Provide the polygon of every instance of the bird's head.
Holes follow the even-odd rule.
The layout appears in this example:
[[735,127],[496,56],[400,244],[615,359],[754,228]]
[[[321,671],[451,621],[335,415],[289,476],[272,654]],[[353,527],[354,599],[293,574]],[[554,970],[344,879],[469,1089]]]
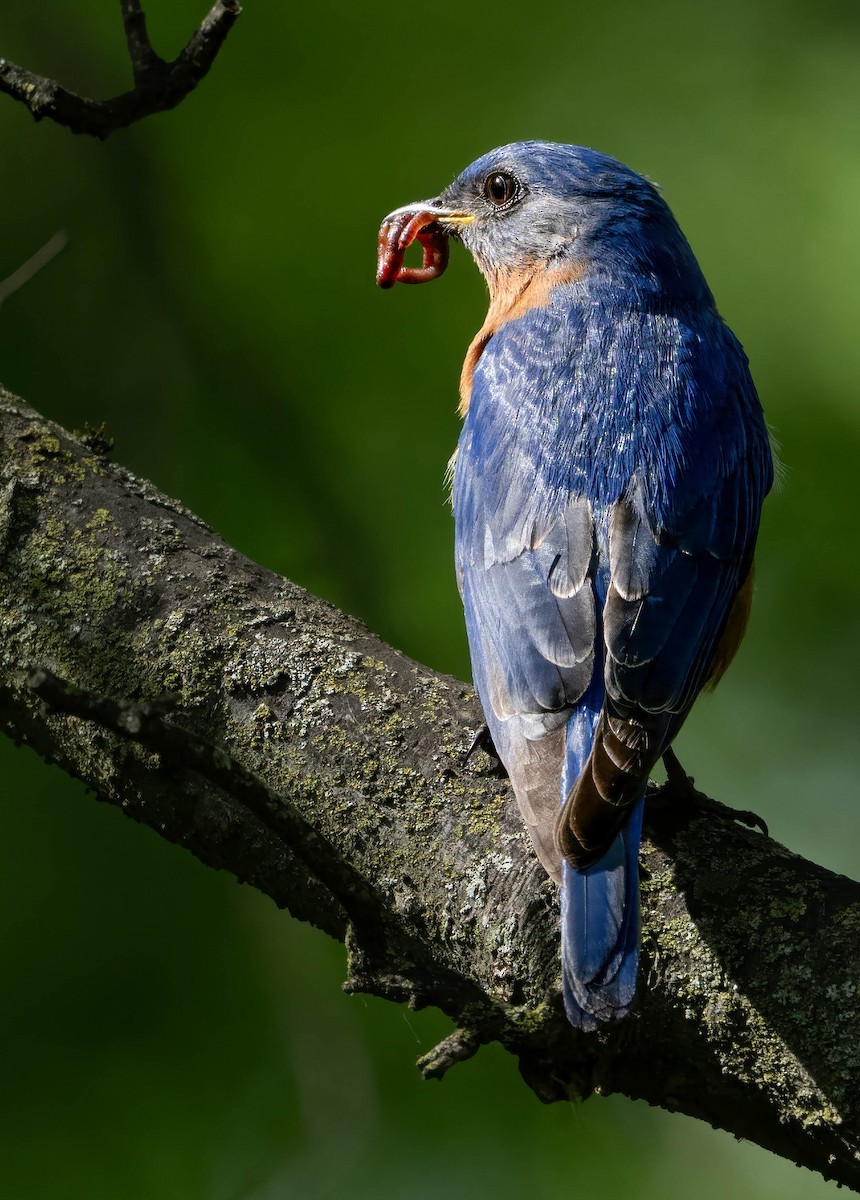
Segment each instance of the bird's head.
[[[501,147],[479,158],[436,198],[400,207],[386,217],[380,230],[377,281],[384,288],[397,282],[420,283],[439,276],[447,265],[448,238],[455,237],[469,249],[493,291],[499,283],[547,269],[611,279],[623,287],[647,281],[657,290],[707,290],[692,254],[669,209],[652,183],[611,157],[587,148],[531,140]],[[418,268],[404,266],[405,249],[416,239],[424,246],[424,264]]]

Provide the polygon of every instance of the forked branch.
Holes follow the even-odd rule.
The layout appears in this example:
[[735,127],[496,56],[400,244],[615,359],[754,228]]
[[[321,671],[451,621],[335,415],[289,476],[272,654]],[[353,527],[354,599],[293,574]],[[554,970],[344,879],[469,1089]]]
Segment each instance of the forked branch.
[[175,61],[167,62],[156,53],[150,40],[140,0],[120,0],[135,87],[109,100],[97,101],[73,93],[53,80],[0,58],[0,91],[26,105],[37,121],[47,118],[77,133],[87,134],[101,139],[148,116],[174,108],[195,88],[208,72],[241,11],[239,0],[217,0]]

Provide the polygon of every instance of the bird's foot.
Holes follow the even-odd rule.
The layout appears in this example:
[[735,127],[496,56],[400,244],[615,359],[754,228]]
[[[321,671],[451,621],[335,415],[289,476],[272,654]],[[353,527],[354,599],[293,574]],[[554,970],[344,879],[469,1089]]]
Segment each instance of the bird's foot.
[[694,787],[694,778],[687,775],[673,750],[669,748],[662,756],[667,775],[666,783],[658,785],[652,781],[649,785],[646,798],[649,807],[658,810],[681,806],[687,812],[707,813],[759,829],[765,836],[769,836],[768,826],[762,818],[750,810],[738,810],[713,799]]
[[507,778],[507,773],[496,749],[488,726],[484,723],[475,733],[467,749],[462,757],[462,765],[466,766],[476,751],[481,750],[494,761],[490,772],[503,778]]

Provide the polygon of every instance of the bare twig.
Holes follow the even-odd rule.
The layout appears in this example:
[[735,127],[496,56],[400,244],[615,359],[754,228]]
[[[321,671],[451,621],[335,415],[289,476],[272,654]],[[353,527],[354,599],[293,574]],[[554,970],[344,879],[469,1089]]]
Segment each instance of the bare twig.
[[493,1039],[496,1034],[488,1034],[479,1029],[463,1026],[456,1029],[429,1052],[420,1058],[417,1065],[424,1079],[442,1079],[449,1069],[458,1063],[466,1061],[474,1056],[482,1045]]
[[14,272],[0,282],[0,305],[27,283],[63,250],[68,243],[68,236],[65,231],[58,231],[34,254]]
[[155,52],[150,40],[144,15],[139,0],[120,0],[120,4],[124,23],[135,83],[139,85],[155,70],[166,67],[165,62]]
[[134,90],[105,101],[97,101],[72,93],[55,81],[0,58],[0,91],[28,106],[36,121],[47,118],[71,130],[104,139],[112,133],[152,114],[169,110],[178,105],[199,83],[208,72],[241,10],[240,0],[217,0],[176,60],[168,64],[156,54],[150,42],[145,19],[139,0],[120,0],[135,85]]

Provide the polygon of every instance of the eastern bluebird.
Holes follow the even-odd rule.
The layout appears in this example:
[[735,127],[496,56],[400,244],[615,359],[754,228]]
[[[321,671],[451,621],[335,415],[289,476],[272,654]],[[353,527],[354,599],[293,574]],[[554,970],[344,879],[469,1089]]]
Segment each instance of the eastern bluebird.
[[[748,619],[753,577],[753,553],[763,500],[774,478],[768,435],[743,349],[722,320],[692,251],[656,187],[621,163],[589,148],[528,141],[496,149],[473,163],[438,198],[400,208],[387,217],[380,232],[379,284],[426,281],[444,271],[450,235],[468,247],[489,285],[490,312],[467,352],[461,379],[462,429],[452,475],[457,567],[476,685],[488,726],[545,870],[561,885],[563,996],[569,1021],[585,1030],[626,1015],[635,995],[638,952],[638,851],[648,773],[669,748],[701,688],[718,680],[741,643]],[[424,247],[424,266],[410,269],[402,261],[407,246],[416,238]]]

